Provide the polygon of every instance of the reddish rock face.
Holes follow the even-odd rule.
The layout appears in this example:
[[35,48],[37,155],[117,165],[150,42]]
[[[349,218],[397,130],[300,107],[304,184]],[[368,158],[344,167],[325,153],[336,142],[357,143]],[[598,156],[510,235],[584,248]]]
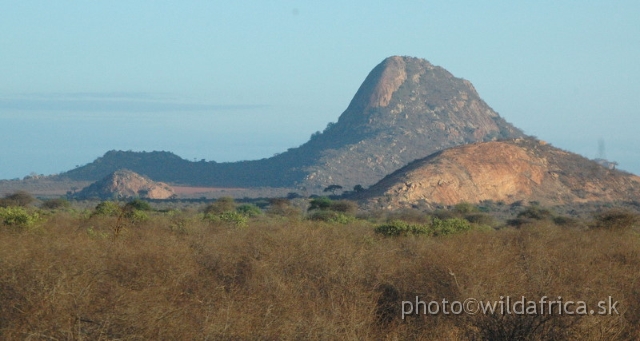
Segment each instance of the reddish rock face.
[[543,142],[531,139],[515,139],[515,140],[478,143],[448,149],[412,163],[388,176],[365,192],[360,194],[361,199],[394,208],[408,206],[421,202],[451,205],[462,202],[477,203],[485,200],[502,201],[509,203],[521,200],[536,201],[547,204],[560,204],[572,202],[637,200],[640,196],[640,177],[606,168],[581,156],[558,149]]
[[171,197],[175,194],[172,188],[166,184],[161,182],[155,182],[150,179],[128,170],[118,170],[99,181],[94,183],[80,191],[77,195],[80,198],[99,198],[103,199],[122,198],[131,198],[136,197],[152,199],[166,199]]
[[[366,97],[361,99],[366,108],[385,107],[389,105],[393,95],[398,89],[407,79],[406,64],[402,57],[395,56],[387,59],[385,66],[378,81],[374,85],[373,89],[367,99]],[[419,76],[417,73],[414,77]]]

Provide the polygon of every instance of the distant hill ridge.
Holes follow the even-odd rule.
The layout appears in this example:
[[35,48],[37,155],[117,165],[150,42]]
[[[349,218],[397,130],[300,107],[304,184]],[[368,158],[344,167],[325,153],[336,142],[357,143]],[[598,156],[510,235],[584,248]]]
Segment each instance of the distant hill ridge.
[[476,142],[525,136],[521,131],[505,121],[482,100],[470,82],[453,76],[448,71],[419,58],[394,56],[386,59],[371,71],[338,121],[329,125],[322,133],[314,134],[308,142],[296,148],[292,148],[274,157],[259,160],[224,163],[187,161],[169,152],[133,152],[111,151],[91,163],[62,174],[72,179],[94,181],[120,168],[127,168],[158,181],[197,186],[236,187],[292,187],[305,188],[311,192],[317,192],[334,183],[348,189],[358,184],[366,187],[375,183],[388,174],[414,160],[453,146]]

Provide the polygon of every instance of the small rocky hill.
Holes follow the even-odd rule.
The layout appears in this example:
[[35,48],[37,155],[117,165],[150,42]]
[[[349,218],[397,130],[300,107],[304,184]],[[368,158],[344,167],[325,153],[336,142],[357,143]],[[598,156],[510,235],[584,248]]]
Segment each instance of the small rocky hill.
[[76,180],[94,181],[120,168],[126,168],[160,181],[196,186],[231,187],[289,187],[306,188],[307,193],[317,193],[327,186],[335,184],[349,189],[358,184],[366,187],[375,183],[388,174],[414,160],[447,148],[469,143],[524,136],[521,131],[505,121],[483,101],[469,81],[455,77],[445,69],[418,58],[394,56],[384,60],[370,72],[345,111],[335,123],[330,123],[324,131],[315,133],[307,143],[267,159],[226,163],[187,161],[167,152],[146,153],[111,151],[89,164],[61,175]]
[[174,192],[172,188],[166,184],[161,182],[155,182],[148,178],[140,175],[132,171],[123,169],[113,172],[102,179],[86,187],[74,195],[79,199],[85,199],[98,198],[102,200],[132,198],[136,197],[152,199],[166,199],[174,196]]
[[435,153],[425,158],[415,161],[391,174],[364,192],[357,194],[356,199],[387,208],[395,208],[434,203],[451,205],[463,202],[476,203],[486,200],[500,201],[510,203],[522,200],[539,202],[554,205],[603,201],[629,201],[640,200],[640,177],[604,167],[596,162],[575,154],[554,147],[540,140],[519,138],[514,140],[477,143],[456,147]]

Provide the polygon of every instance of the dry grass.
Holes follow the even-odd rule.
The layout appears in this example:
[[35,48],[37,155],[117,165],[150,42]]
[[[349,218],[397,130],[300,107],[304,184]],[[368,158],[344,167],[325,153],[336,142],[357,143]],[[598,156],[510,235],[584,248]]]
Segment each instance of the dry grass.
[[[516,340],[572,339],[577,340],[631,340],[640,338],[640,238],[631,230],[583,230],[560,228],[545,220],[519,229],[469,233],[439,238],[415,237],[385,238],[374,234],[372,224],[363,221],[342,225],[266,216],[254,219],[244,229],[206,223],[191,214],[153,215],[149,220],[126,227],[116,240],[111,237],[116,217],[88,217],[59,212],[27,232],[0,226],[0,339],[59,340],[461,340],[471,339]],[[610,296],[619,301],[620,316],[531,316],[430,316],[401,320],[401,300],[414,300],[417,294],[422,300],[498,299],[503,296],[538,298],[544,295],[594,303]]]

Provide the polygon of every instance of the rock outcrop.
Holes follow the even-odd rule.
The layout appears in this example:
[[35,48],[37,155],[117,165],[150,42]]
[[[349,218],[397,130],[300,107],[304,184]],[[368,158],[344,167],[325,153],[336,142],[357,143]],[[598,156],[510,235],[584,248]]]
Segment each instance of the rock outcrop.
[[75,194],[76,198],[83,199],[98,198],[103,200],[112,199],[140,198],[157,199],[167,199],[173,197],[175,194],[172,188],[166,184],[161,182],[155,182],[148,178],[140,175],[132,171],[123,169],[114,172],[108,175],[103,179],[92,184]]
[[476,203],[486,200],[501,201],[508,203],[523,200],[555,205],[570,203],[579,203],[601,201],[627,201],[640,200],[640,177],[604,167],[596,162],[575,154],[554,147],[542,141],[521,138],[512,140],[477,143],[451,148],[415,161],[391,174],[367,190],[358,194],[357,199],[387,208],[396,208],[413,206],[427,203],[451,205],[463,202]]

